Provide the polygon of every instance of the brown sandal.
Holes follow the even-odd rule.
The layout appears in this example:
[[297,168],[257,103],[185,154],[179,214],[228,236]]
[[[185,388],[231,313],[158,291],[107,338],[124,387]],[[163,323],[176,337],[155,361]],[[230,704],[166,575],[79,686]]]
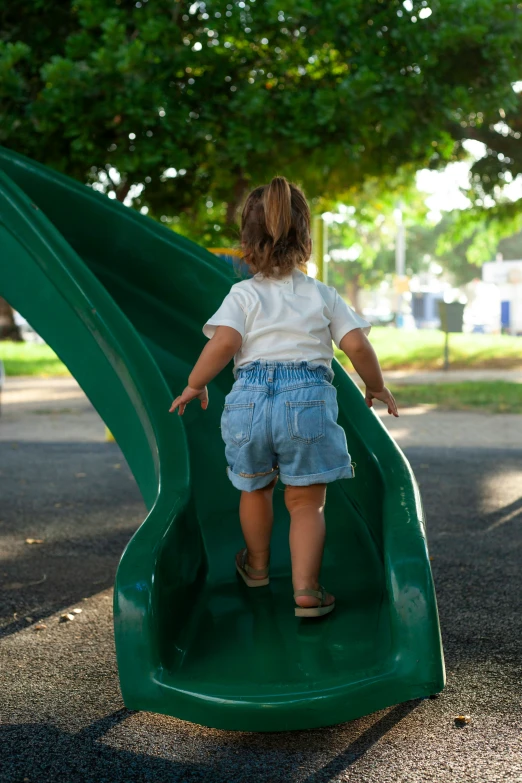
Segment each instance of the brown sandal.
[[323,616],[333,611],[335,607],[335,599],[330,605],[323,605],[327,594],[324,588],[321,585],[319,591],[308,589],[299,590],[294,592],[294,599],[298,597],[304,596],[316,598],[320,600],[319,606],[313,607],[297,607],[295,610],[295,616],[300,617],[318,617]]
[[[246,548],[239,553],[240,557],[240,565],[238,562],[236,556],[236,569],[247,586],[252,588],[266,586],[269,584],[269,572],[268,567],[261,569],[254,569],[247,564],[247,550]],[[251,575],[255,575],[266,578],[254,579],[250,578]]]

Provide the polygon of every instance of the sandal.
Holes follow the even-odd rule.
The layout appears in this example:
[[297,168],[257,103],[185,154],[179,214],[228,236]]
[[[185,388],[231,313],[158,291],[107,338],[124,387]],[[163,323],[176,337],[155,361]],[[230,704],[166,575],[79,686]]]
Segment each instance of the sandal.
[[295,608],[295,616],[300,617],[316,617],[323,616],[333,611],[335,607],[335,599],[330,605],[324,605],[324,601],[326,597],[326,591],[321,585],[319,591],[308,589],[299,590],[294,592],[294,599],[301,596],[313,597],[319,599],[321,603],[317,606],[313,607],[299,607]]
[[[252,588],[266,586],[269,584],[269,572],[268,567],[261,569],[254,569],[247,564],[247,549],[245,548],[240,554],[240,565],[238,562],[236,556],[236,569],[239,574],[247,586]],[[251,578],[252,574],[264,578],[254,579]]]

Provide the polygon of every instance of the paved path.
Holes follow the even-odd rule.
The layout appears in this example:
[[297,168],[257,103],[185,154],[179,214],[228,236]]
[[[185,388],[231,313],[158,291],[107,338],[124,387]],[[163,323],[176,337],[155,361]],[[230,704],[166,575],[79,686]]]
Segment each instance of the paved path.
[[[406,371],[398,370],[385,372],[386,382],[392,384],[420,384],[443,383],[454,383],[480,381],[505,381],[515,383],[522,383],[522,370],[477,370],[473,369],[455,370],[450,370],[446,371],[442,370],[428,371]],[[353,378],[357,378],[356,373],[350,373]]]
[[69,377],[57,378],[7,377],[1,398],[0,441],[81,442],[104,442],[106,428],[75,379]]
[[[145,515],[141,497],[116,444],[103,442],[103,427],[86,405],[81,413],[47,414],[61,420],[53,443],[37,441],[38,430],[21,420],[40,421],[41,415],[30,413],[34,401],[26,400],[27,408],[3,412],[20,418],[17,425],[27,436],[0,444],[2,578],[0,668],[0,783],[174,783],[187,781],[211,783],[341,783],[421,783],[425,781],[491,783],[522,781],[522,713],[520,693],[522,650],[522,448],[505,447],[506,434],[497,435],[501,448],[488,444],[466,446],[468,413],[453,419],[453,448],[433,444],[409,445],[405,434],[400,437],[419,480],[429,522],[429,538],[446,655],[448,686],[438,699],[406,703],[330,729],[271,735],[232,733],[201,728],[169,717],[125,711],[119,694],[113,645],[110,588],[122,547]],[[97,427],[97,442],[72,442],[65,431],[64,417],[91,416]],[[59,623],[60,613],[69,608],[83,609],[73,622]],[[453,716],[469,712],[472,723],[463,729],[454,727]],[[409,425],[418,432],[415,422],[442,414],[412,414]],[[43,539],[43,544],[26,545],[26,538]],[[56,405],[85,405],[61,398]],[[505,417],[496,415],[497,431]],[[405,416],[390,426],[404,426]],[[41,621],[47,628],[34,630]]]
[[[2,397],[2,414],[0,418],[0,442],[80,442],[101,443],[105,442],[106,432],[103,423],[74,379],[70,378],[37,379],[29,378],[8,378]],[[516,449],[522,447],[522,415],[508,414],[491,416],[481,413],[446,412],[434,410],[432,406],[424,405],[402,409],[399,420],[389,417],[382,406],[376,405],[376,411],[402,447],[429,446],[435,447],[458,446]]]

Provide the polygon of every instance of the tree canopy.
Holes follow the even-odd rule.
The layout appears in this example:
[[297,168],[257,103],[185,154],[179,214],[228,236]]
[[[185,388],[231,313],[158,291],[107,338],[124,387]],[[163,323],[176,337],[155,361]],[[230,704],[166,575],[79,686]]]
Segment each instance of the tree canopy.
[[[451,244],[447,239],[456,232],[455,226],[460,220],[460,212],[445,213],[436,225],[427,220],[428,209],[424,202],[423,194],[417,190],[413,184],[395,183],[390,190],[383,191],[378,180],[365,183],[351,203],[337,206],[337,213],[326,215],[329,225],[329,281],[344,291],[354,306],[359,306],[358,292],[363,288],[375,289],[385,278],[389,281],[395,273],[395,245],[397,232],[396,207],[401,206],[406,241],[405,272],[408,277],[429,271],[433,263],[438,264],[456,286],[466,284],[481,274],[478,262],[469,261],[469,252],[473,239],[466,238]],[[498,244],[498,250],[514,257],[522,251],[521,235],[517,235]],[[494,251],[487,259],[494,258]]]
[[[510,85],[520,77],[520,6],[498,0],[325,0],[319,4],[313,0],[194,0],[66,0],[58,5],[40,0],[20,0],[2,7],[0,20],[0,142],[109,193],[142,209],[210,243],[232,241],[234,213],[246,189],[279,172],[303,184],[310,198],[326,203],[356,189],[368,178],[392,176],[402,167],[438,166],[461,155],[460,140],[470,127],[477,131],[502,108],[505,113],[517,111],[518,100]],[[485,163],[477,173],[485,184]]]
[[516,91],[505,106],[501,101],[496,110],[471,116],[461,121],[460,139],[457,143],[457,150],[469,138],[484,144],[484,154],[473,164],[470,174],[470,189],[466,194],[470,201],[470,207],[455,216],[445,235],[441,236],[441,248],[446,250],[455,243],[466,242],[468,247],[467,254],[470,261],[477,264],[491,259],[498,244],[502,239],[522,230],[522,211],[519,203],[520,187],[513,193],[509,192],[511,184],[522,176],[522,81],[515,85]]

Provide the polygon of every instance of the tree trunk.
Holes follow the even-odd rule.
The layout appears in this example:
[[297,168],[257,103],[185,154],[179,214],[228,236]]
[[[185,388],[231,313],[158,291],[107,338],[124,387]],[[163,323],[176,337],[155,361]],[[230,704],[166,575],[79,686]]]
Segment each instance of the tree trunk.
[[352,307],[356,312],[360,313],[359,300],[360,285],[359,284],[359,275],[355,275],[352,279],[346,282],[345,287],[345,292],[346,296],[350,303]]
[[120,185],[115,188],[116,197],[119,202],[123,203],[129,192],[131,185],[130,181],[124,180]]
[[6,300],[0,297],[0,339],[6,340],[10,340],[18,342],[22,342],[23,340],[19,327],[15,323],[13,310]]
[[229,226],[235,223],[236,215],[246,190],[248,183],[244,176],[242,171],[238,169],[236,182],[234,183],[233,196],[227,204],[226,219]]

